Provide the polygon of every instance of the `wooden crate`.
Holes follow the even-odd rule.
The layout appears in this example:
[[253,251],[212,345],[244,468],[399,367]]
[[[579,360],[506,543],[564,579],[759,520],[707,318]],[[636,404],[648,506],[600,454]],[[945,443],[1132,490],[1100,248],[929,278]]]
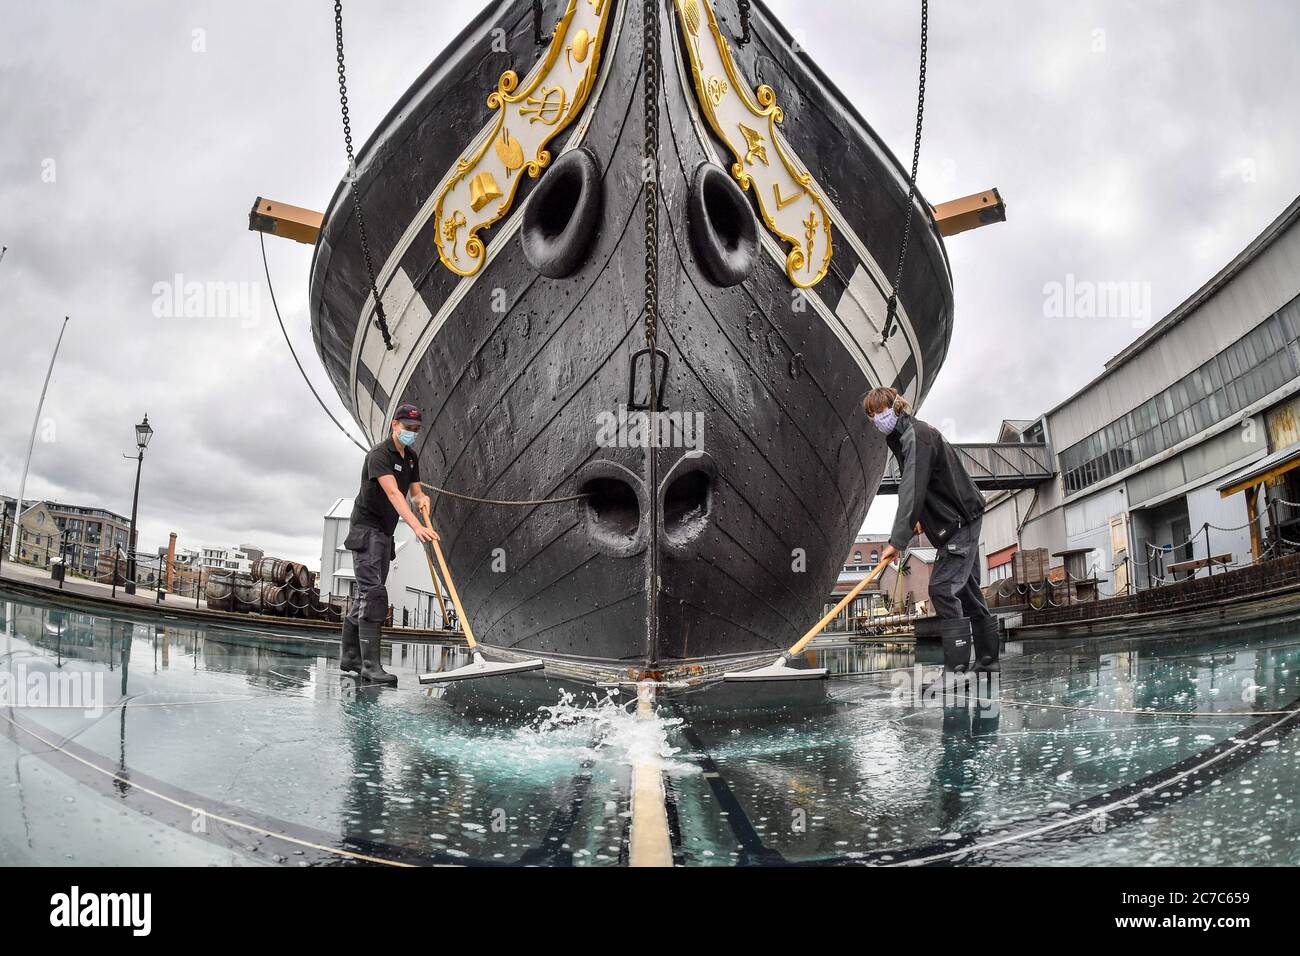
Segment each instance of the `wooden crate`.
[[1047,548],[1019,550],[1012,558],[1014,580],[1018,585],[1037,584],[1046,579],[1048,575],[1050,557]]

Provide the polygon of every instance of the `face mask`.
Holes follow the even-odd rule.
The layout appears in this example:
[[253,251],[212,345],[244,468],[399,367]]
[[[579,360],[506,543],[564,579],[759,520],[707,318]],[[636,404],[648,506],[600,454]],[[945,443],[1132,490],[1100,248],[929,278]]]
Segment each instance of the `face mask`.
[[398,431],[397,438],[398,442],[404,447],[408,447],[414,444],[418,437],[419,433],[403,429]]
[[893,431],[897,423],[897,415],[892,407],[888,407],[876,415],[870,417],[874,426],[883,434],[888,434]]

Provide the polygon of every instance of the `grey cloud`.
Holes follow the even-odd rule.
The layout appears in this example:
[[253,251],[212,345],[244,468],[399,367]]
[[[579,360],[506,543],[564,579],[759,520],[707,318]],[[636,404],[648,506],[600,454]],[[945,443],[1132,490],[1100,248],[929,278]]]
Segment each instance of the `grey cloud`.
[[[258,194],[319,209],[328,201],[343,170],[330,5],[318,2],[3,2],[0,71],[0,240],[11,248],[0,269],[0,489],[15,493],[39,383],[62,315],[73,316],[46,407],[58,441],[38,446],[28,492],[129,511],[133,464],[119,457],[132,447],[132,425],[147,411],[158,432],[144,464],[141,543],[152,548],[176,529],[184,546],[255,541],[288,557],[316,562],[321,512],[354,485],[360,455],[316,408],[284,348],[263,287],[260,323],[250,329],[231,319],[156,319],[153,284],[185,278],[264,285],[256,239],[245,230],[247,211]],[[1092,378],[1138,331],[1125,321],[1044,319],[1043,285],[1066,277],[1150,282],[1156,319],[1221,267],[1300,191],[1300,154],[1292,100],[1300,84],[1300,17],[1289,2],[1071,3],[989,2],[932,3],[927,115],[920,186],[932,202],[998,185],[1009,204],[1009,222],[950,240],[958,316],[951,354],[922,413],[931,420],[951,419],[960,440],[988,440],[1002,417],[1032,417]],[[900,157],[911,154],[918,4],[772,0],[773,9]],[[476,2],[353,2],[346,4],[351,109],[360,140],[479,6]],[[309,248],[272,240],[267,249],[286,322],[318,389],[340,407],[312,351],[305,307]],[[895,502],[885,497],[870,512],[868,526],[887,527]],[[40,180],[46,158],[58,164],[55,183]],[[192,52],[193,30],[204,30],[205,53]],[[1091,52],[1096,29],[1105,30],[1105,53]],[[1253,182],[1241,176],[1242,161],[1254,163]]]

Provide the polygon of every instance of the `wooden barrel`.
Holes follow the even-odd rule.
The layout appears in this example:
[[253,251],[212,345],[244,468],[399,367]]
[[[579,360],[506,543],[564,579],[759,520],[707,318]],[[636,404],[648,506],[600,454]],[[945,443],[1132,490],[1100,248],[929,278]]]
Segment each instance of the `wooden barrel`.
[[263,557],[256,560],[252,566],[252,577],[263,582],[275,584],[283,584],[291,580],[293,563],[282,559],[269,557]]
[[232,610],[232,584],[233,572],[227,571],[211,570],[206,573],[206,599],[208,608],[212,610],[228,611]]
[[261,612],[269,615],[284,616],[288,611],[288,604],[286,599],[287,587],[282,584],[259,582],[262,594]]
[[330,595],[324,613],[324,619],[334,623],[340,623],[343,619],[349,609],[346,599],[344,597],[336,595]]
[[231,611],[246,612],[260,611],[262,603],[262,583],[249,574],[241,573],[234,573],[232,586],[233,596]]
[[301,589],[309,588],[312,583],[312,575],[309,569],[303,563],[286,561],[282,582]]
[[308,619],[324,621],[329,619],[330,606],[322,601],[322,598],[317,587],[313,587],[308,591],[309,599],[309,604],[305,615]]
[[287,589],[287,613],[295,617],[308,617],[313,604],[313,589],[290,585]]

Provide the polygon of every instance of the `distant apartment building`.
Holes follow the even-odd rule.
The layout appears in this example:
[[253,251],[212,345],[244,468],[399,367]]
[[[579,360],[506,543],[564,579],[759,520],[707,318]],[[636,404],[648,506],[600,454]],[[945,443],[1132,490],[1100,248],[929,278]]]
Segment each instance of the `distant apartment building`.
[[[222,569],[246,573],[251,572],[253,562],[264,555],[263,549],[243,545],[236,547],[202,547],[190,553],[190,564],[204,570]],[[164,556],[167,549],[159,549]]]
[[[130,521],[126,518],[101,508],[68,504],[59,502],[27,500],[24,504],[23,530],[20,539],[20,559],[43,566],[48,565],[50,559],[64,555],[70,571],[93,577],[100,554],[111,554],[114,545],[125,549]],[[14,512],[14,498],[2,497],[5,513],[5,547],[9,548]],[[30,557],[21,558],[25,550]]]
[[[17,528],[18,540],[18,561],[44,568],[60,555],[60,540],[61,534],[54,516],[45,502],[28,499],[23,502],[21,525]],[[15,498],[0,497],[0,502],[3,506],[3,537],[4,559],[8,560],[15,532],[15,516],[17,512]]]
[[[859,534],[852,545],[830,594],[824,605],[824,612],[828,612],[857,584],[879,564],[881,552],[888,543],[888,535],[876,534]],[[880,605],[880,582],[879,578],[867,586],[828,626],[828,630],[851,630]]]
[[124,552],[127,547],[130,519],[104,509],[49,501],[47,506],[54,517],[63,538],[63,546],[69,570],[90,576],[95,574],[100,554],[112,554],[115,546]]

